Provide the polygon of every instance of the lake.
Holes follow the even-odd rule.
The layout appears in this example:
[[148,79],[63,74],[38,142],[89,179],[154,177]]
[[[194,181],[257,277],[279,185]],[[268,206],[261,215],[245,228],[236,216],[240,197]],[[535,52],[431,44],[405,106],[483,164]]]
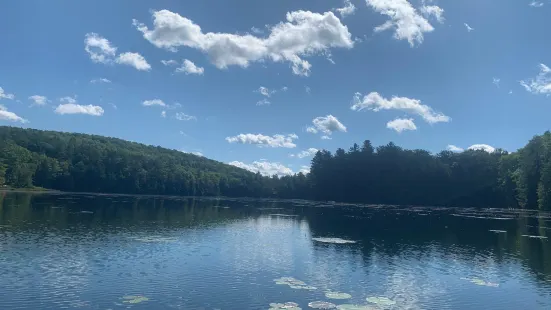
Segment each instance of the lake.
[[290,309],[338,306],[343,309],[551,309],[551,214],[537,211],[482,209],[410,208],[395,206],[358,206],[296,201],[220,199],[71,194],[37,194],[0,192],[0,309]]

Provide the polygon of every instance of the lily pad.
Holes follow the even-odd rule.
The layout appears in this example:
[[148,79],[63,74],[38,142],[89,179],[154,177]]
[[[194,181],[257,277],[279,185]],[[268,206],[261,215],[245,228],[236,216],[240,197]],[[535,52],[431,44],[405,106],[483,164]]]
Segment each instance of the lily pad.
[[315,302],[311,302],[307,305],[311,308],[318,309],[332,309],[336,308],[336,305],[332,303],[323,301],[313,301]]
[[466,280],[474,284],[481,286],[495,287],[499,287],[499,284],[497,283],[487,282],[481,279],[477,278],[461,278],[462,280]]
[[521,236],[530,238],[539,239],[547,239],[547,237],[546,236],[542,236],[528,235],[523,235]]
[[178,240],[175,238],[168,237],[154,236],[148,236],[146,237],[138,238],[134,238],[134,240],[142,242],[150,243],[161,242],[174,242]]
[[396,305],[396,302],[386,297],[369,297],[365,299],[368,301],[368,302],[384,306]]
[[350,299],[352,296],[350,294],[346,293],[330,291],[326,291],[325,294],[326,297],[330,299]]
[[319,242],[325,243],[342,244],[352,244],[357,242],[355,241],[342,239],[340,238],[329,238],[320,237],[316,238],[312,238],[312,240]]
[[306,283],[300,280],[296,279],[292,277],[281,277],[283,278],[274,279],[275,283],[279,285],[288,285],[290,288],[295,289],[315,290],[318,288],[311,286],[307,285]]
[[336,309],[341,310],[374,310],[375,308],[371,307],[373,306],[365,305],[346,304],[341,304],[336,307]]
[[297,303],[291,302],[288,302],[284,303],[270,303],[270,309],[268,310],[279,310],[283,309],[290,310],[302,310]]
[[124,298],[123,303],[136,304],[150,300],[147,297],[139,295],[131,295],[127,296],[123,296],[122,298],[123,300]]

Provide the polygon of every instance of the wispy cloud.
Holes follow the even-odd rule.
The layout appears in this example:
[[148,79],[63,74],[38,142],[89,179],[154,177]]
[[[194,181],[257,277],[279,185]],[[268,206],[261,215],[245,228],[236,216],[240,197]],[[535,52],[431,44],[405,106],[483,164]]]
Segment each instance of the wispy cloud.
[[226,141],[230,143],[247,144],[251,144],[256,145],[260,147],[285,148],[295,148],[296,146],[294,140],[299,138],[294,134],[290,134],[286,135],[278,134],[272,136],[268,136],[261,134],[253,134],[249,133],[247,134],[240,134],[236,136],[226,138]]
[[540,73],[534,78],[520,81],[520,84],[529,92],[536,94],[540,94],[551,95],[551,68],[550,68],[544,64],[540,64]]

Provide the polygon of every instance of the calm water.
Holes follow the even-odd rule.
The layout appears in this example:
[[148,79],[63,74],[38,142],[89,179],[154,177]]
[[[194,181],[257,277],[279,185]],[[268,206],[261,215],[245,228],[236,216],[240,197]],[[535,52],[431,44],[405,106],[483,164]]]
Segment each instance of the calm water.
[[[533,212],[428,208],[408,209],[395,207],[323,205],[299,201],[233,200],[112,196],[30,194],[0,193],[0,309],[56,309],[69,308],[94,309],[270,309],[269,303],[295,302],[304,310],[311,301],[327,301],[336,304],[377,305],[366,301],[367,297],[387,297],[396,304],[385,309],[551,309],[551,214]],[[275,284],[274,279],[290,276],[306,283],[295,285]],[[312,239],[331,237],[357,242],[344,244],[324,243]],[[325,296],[327,290],[351,294],[349,299],[330,299]],[[546,236],[550,239],[530,238],[522,235]]]

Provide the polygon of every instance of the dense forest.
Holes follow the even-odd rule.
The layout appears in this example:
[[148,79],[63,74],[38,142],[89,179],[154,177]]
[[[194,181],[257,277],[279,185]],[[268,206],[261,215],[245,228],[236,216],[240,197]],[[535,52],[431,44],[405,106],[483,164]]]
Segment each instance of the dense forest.
[[491,207],[515,207],[551,210],[551,132],[536,136],[522,149],[510,154],[499,149],[491,153],[481,150],[469,150],[458,153],[443,151],[435,155],[423,150],[406,150],[392,143],[374,148],[368,140],[360,146],[355,144],[347,151],[339,148],[334,154],[325,150],[318,152],[312,160],[311,171],[307,176],[301,173],[292,176],[266,177],[223,163],[186,153],[117,139],[98,136],[8,127],[0,127],[0,183],[15,187],[27,187],[36,186],[58,190],[115,193],[211,196],[297,198],[359,203]]

